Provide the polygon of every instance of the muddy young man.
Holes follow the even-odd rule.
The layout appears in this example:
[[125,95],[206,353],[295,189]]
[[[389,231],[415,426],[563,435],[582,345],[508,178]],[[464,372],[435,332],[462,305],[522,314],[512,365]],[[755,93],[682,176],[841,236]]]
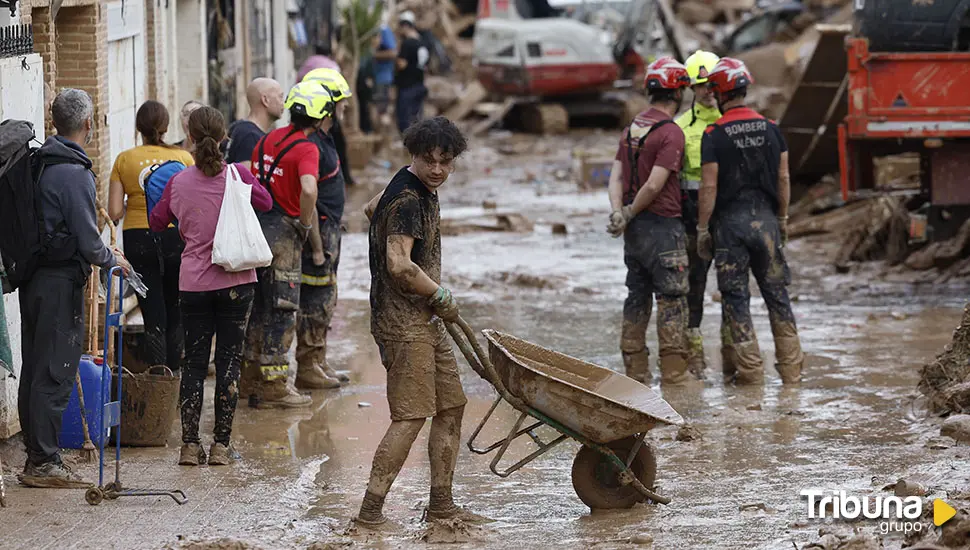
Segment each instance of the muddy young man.
[[610,178],[609,193],[612,209],[608,231],[615,237],[624,236],[624,260],[627,267],[626,283],[628,296],[624,304],[621,338],[621,350],[627,376],[646,383],[650,381],[649,352],[646,346],[646,332],[655,293],[657,301],[661,382],[665,384],[682,384],[688,380],[686,343],[687,309],[686,295],[688,290],[686,236],[682,221],[681,192],[679,178],[685,142],[684,133],[672,119],[683,101],[683,89],[691,83],[686,68],[673,58],[663,57],[648,66],[645,83],[652,108],[639,114],[621,137]]
[[440,286],[441,271],[438,190],[453,172],[455,159],[467,149],[466,140],[454,124],[442,116],[413,124],[404,134],[404,144],[412,158],[412,163],[398,172],[381,195],[373,199],[366,210],[372,221],[369,234],[371,329],[387,372],[387,395],[392,421],[374,456],[368,486],[356,522],[366,526],[378,526],[388,521],[382,511],[385,498],[426,419],[432,417],[429,445],[431,476],[430,503],[426,514],[433,519],[459,518],[472,521],[483,519],[455,505],[452,498],[452,483],[459,445],[461,422],[466,398],[463,392],[456,362],[442,322],[458,319],[458,306],[448,290]]
[[709,79],[723,117],[706,129],[702,142],[702,163],[703,181],[700,196],[697,246],[699,256],[707,259],[714,258],[727,328],[728,341],[722,354],[729,359],[724,364],[724,379],[741,384],[762,384],[764,376],[764,368],[750,313],[749,270],[753,273],[767,307],[776,350],[777,369],[784,384],[800,381],[803,356],[787,289],[791,276],[783,251],[787,238],[787,216],[790,194],[787,146],[776,124],[745,105],[746,91],[754,80],[742,61],[723,57],[710,73]]

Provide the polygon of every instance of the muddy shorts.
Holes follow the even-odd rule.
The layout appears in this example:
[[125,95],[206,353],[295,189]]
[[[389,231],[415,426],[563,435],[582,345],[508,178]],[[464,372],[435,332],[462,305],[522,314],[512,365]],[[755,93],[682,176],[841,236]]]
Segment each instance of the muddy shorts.
[[396,341],[377,341],[381,359],[387,371],[387,395],[392,421],[410,420],[432,417],[440,412],[465,405],[467,401],[461,383],[456,359],[442,329],[435,343]]

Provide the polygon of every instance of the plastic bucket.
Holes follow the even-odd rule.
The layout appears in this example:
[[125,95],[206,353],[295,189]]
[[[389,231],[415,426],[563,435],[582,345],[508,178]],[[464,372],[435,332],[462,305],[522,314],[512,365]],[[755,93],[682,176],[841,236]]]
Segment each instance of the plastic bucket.
[[[178,414],[178,401],[180,378],[165,366],[154,366],[143,373],[135,374],[123,368],[122,395],[120,400],[121,418],[119,434],[122,446],[146,447],[165,446],[171,433],[173,424]],[[112,390],[116,389],[117,379],[112,381]]]

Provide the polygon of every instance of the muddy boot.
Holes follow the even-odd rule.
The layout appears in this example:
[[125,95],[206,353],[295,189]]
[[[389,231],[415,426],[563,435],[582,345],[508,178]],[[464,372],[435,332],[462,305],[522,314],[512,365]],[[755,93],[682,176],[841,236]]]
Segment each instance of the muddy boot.
[[758,342],[755,340],[751,341],[733,344],[732,348],[736,359],[736,363],[737,373],[735,379],[736,384],[741,385],[747,385],[762,384],[764,380],[764,369],[759,347]]
[[229,465],[239,458],[239,455],[231,445],[226,445],[217,442],[211,445],[209,454],[208,463],[210,466]]
[[350,377],[345,372],[341,371],[337,371],[325,363],[322,368],[324,373],[331,378],[337,379],[341,385],[345,385],[350,382]]
[[645,348],[641,351],[632,353],[622,352],[623,361],[625,369],[626,376],[645,384],[651,383],[651,376],[649,366],[649,350]]
[[706,364],[704,355],[703,338],[700,328],[688,329],[687,337],[688,351],[688,370],[699,380],[704,380],[706,377]]
[[280,379],[262,383],[258,394],[259,404],[259,408],[277,408],[281,409],[302,408],[310,406],[312,402],[310,396],[301,394],[293,387],[286,383],[285,379]]
[[661,385],[682,385],[687,383],[690,379],[688,372],[688,366],[686,358],[679,354],[669,354],[660,357]]
[[453,506],[450,510],[444,511],[439,511],[428,509],[426,511],[425,518],[427,521],[440,520],[449,520],[456,519],[469,524],[483,524],[495,522],[495,520],[479,514],[470,511],[461,506]]
[[798,384],[801,380],[801,373],[804,360],[804,355],[802,352],[798,336],[792,337],[775,338],[776,353],[776,368],[784,384]]
[[40,488],[55,488],[80,489],[92,487],[93,483],[84,480],[66,465],[62,463],[59,457],[55,457],[55,459],[39,465],[28,463],[20,477],[20,482],[27,487]]
[[258,376],[258,366],[256,372],[245,361],[242,366],[239,382],[239,397],[248,402],[250,408],[256,408],[258,403],[258,395],[257,397],[259,383]]
[[182,446],[180,450],[180,454],[178,464],[188,466],[198,466],[198,465],[206,462],[206,453],[200,444],[194,443],[189,443]]
[[733,383],[737,373],[737,358],[733,348],[731,336],[727,323],[722,320],[721,333],[721,358],[723,379],[724,383]]
[[329,376],[324,369],[316,365],[311,365],[307,366],[298,366],[295,383],[296,387],[300,389],[310,390],[331,389],[335,389],[341,387],[341,383],[338,378]]

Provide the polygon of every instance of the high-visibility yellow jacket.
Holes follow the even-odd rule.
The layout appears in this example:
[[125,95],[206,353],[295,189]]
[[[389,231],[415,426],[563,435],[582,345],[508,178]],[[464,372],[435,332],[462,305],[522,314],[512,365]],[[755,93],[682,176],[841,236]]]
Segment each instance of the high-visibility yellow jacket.
[[683,130],[685,137],[684,162],[681,172],[682,188],[697,191],[701,180],[701,144],[703,135],[707,126],[717,121],[722,116],[717,107],[707,107],[695,101],[691,109],[680,115],[675,121]]

